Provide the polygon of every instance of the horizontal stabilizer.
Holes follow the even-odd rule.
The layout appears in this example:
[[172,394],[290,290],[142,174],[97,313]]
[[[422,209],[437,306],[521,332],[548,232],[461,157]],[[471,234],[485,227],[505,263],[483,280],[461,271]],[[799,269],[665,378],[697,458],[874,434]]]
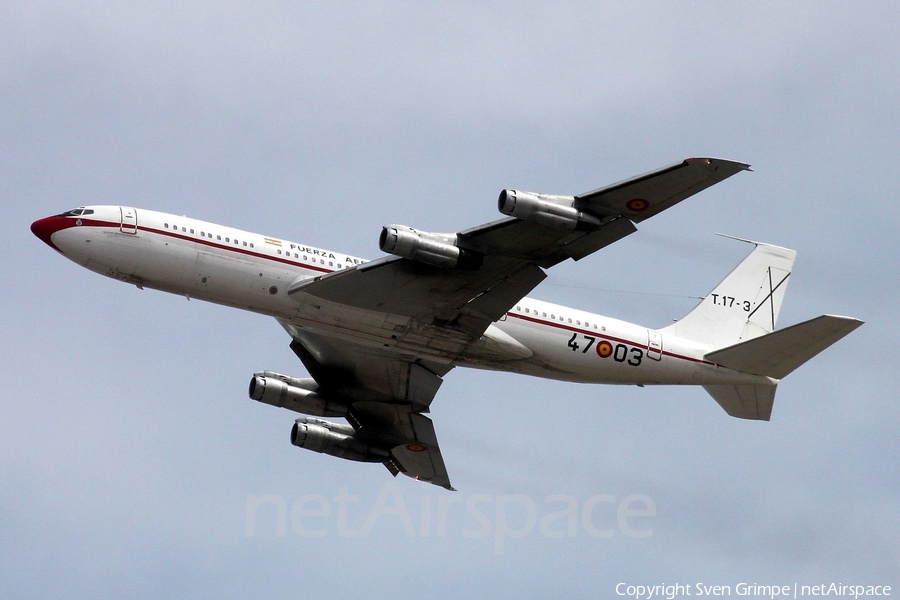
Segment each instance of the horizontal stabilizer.
[[814,319],[718,350],[706,354],[705,359],[724,367],[745,373],[781,379],[813,357],[860,326],[863,322],[855,318],[829,315],[824,315]]
[[744,419],[769,421],[771,415],[777,384],[769,385],[707,385],[703,387],[730,416]]

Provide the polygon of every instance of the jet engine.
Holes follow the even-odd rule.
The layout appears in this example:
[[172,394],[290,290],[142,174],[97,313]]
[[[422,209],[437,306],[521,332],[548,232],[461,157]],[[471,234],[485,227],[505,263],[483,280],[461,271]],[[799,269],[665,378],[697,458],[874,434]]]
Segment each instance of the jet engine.
[[503,190],[500,194],[498,200],[498,208],[501,213],[524,220],[530,221],[553,228],[568,230],[597,228],[602,224],[599,218],[575,208],[575,198],[571,196],[548,195],[514,190]]
[[302,417],[297,419],[291,430],[291,443],[299,447],[349,460],[365,462],[383,462],[390,457],[389,451],[372,446],[358,439],[352,426],[344,425],[310,417]]
[[445,234],[424,232],[404,225],[388,225],[383,227],[379,240],[379,248],[385,252],[427,264],[443,267],[477,268],[481,262],[481,256],[470,251],[457,247],[457,234]]
[[326,398],[318,392],[318,386],[313,379],[304,379],[296,378],[269,371],[262,371],[253,375],[249,387],[249,394],[250,398],[264,403],[298,412],[319,416],[344,416],[347,412],[347,406],[342,403],[331,398]]

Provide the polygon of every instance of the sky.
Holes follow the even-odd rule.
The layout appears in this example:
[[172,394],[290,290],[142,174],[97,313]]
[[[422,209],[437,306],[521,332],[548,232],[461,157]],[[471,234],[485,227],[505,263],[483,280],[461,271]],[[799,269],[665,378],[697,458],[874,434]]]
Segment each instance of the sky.
[[[440,598],[460,596],[610,598],[636,585],[727,585],[737,595],[739,584],[900,586],[900,450],[897,256],[900,123],[896,3],[457,2],[53,3],[0,2],[0,192],[3,204],[0,393],[0,595],[7,598],[185,597],[202,598]],[[294,414],[247,399],[250,374],[266,369],[305,377],[282,328],[270,318],[126,285],[81,269],[31,236],[30,222],[82,204],[117,204],[174,213],[374,259],[381,225],[397,222],[430,231],[458,231],[496,219],[496,195],[505,187],[574,195],[694,156],[712,156],[747,162],[754,167],[641,224],[637,233],[581,261],[556,266],[531,296],[658,328],[683,315],[748,253],[749,247],[715,232],[791,247],[799,253],[778,324],[782,327],[826,313],[854,316],[867,323],[781,382],[770,423],[731,419],[701,388],[593,386],[462,369],[449,372],[430,412],[456,493],[390,475],[384,468],[307,452],[288,443]]]

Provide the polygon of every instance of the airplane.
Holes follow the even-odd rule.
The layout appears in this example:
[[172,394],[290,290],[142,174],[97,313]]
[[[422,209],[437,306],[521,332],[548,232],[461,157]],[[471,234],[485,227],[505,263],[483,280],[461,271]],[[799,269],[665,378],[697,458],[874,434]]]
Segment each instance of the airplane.
[[[385,256],[369,261],[348,255],[176,215],[124,206],[85,206],[33,222],[31,232],[63,256],[96,273],[135,285],[273,316],[291,336],[290,346],[311,376],[300,378],[263,370],[252,375],[249,398],[302,414],[292,426],[290,440],[296,446],[354,461],[383,463],[395,477],[400,473],[453,491],[431,418],[425,416],[446,374],[457,366],[510,372],[571,382],[643,385],[701,385],[729,415],[743,419],[770,420],[777,383],[798,367],[863,324],[852,317],[825,315],[776,331],[775,326],[796,254],[793,250],[749,240],[754,250],[684,317],[667,326],[654,329],[526,297],[546,276],[545,270],[567,259],[579,260],[637,231],[636,224],[749,167],[745,163],[713,158],[691,158],[673,165],[574,197],[504,189],[497,200],[502,219],[456,233],[430,233],[402,225],[384,225],[378,243]],[[321,418],[344,418],[345,424]]]

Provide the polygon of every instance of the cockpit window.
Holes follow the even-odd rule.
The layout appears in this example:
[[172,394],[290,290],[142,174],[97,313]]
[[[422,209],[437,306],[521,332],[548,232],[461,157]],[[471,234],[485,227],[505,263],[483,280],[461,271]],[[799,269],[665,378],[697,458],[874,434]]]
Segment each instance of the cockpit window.
[[89,215],[94,213],[94,210],[90,209],[87,209],[83,207],[78,208],[74,209],[61,214],[60,216],[64,217],[77,216]]

